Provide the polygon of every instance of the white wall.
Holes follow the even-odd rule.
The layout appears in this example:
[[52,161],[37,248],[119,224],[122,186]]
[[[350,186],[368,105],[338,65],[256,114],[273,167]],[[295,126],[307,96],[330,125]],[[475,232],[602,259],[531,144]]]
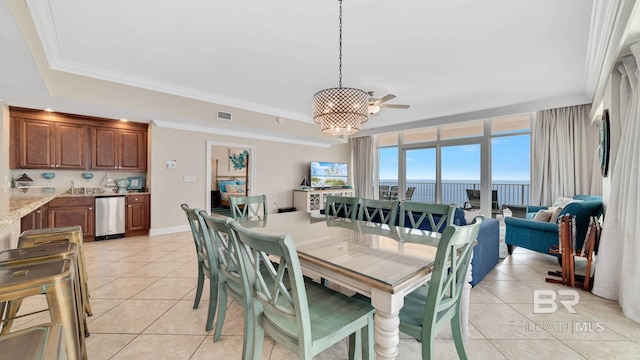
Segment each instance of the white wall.
[[[345,162],[350,163],[350,149],[348,144],[334,145],[330,147],[320,147],[261,140],[192,131],[163,128],[154,124],[149,127],[150,141],[149,181],[151,189],[151,234],[157,234],[188,230],[185,216],[179,205],[185,203],[192,207],[205,209],[207,196],[206,191],[208,141],[227,143],[243,144],[255,147],[252,172],[254,183],[251,194],[267,194],[270,212],[275,212],[274,201],[281,207],[293,206],[293,189],[298,187],[304,176],[308,176],[310,160]],[[167,169],[166,161],[170,159],[176,160],[177,165],[175,169]],[[195,176],[195,182],[184,182],[184,176]]]

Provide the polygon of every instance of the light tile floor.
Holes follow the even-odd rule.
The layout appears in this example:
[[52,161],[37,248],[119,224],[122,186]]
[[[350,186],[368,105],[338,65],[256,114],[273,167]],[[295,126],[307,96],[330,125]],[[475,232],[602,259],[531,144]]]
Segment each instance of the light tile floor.
[[[115,359],[172,359],[239,359],[241,354],[243,318],[241,307],[230,303],[221,340],[214,344],[211,333],[204,330],[208,305],[208,293],[206,286],[199,309],[192,309],[195,293],[197,269],[193,242],[190,232],[150,237],[146,236],[86,243],[85,252],[94,315],[88,318],[91,335],[86,341],[90,360]],[[497,267],[471,291],[470,319],[471,333],[466,345],[467,354],[473,359],[640,359],[640,325],[624,317],[616,302],[606,300],[580,290],[576,313],[569,313],[560,303],[554,314],[534,314],[534,290],[569,290],[564,286],[544,282],[548,270],[559,268],[554,258],[519,249],[513,255],[501,260]],[[438,337],[435,347],[436,359],[457,359],[449,330],[444,330]],[[420,359],[420,343],[401,334],[399,359]],[[263,354],[264,359],[295,359],[293,355],[267,338]],[[322,353],[317,359],[347,358],[346,343],[342,343]],[[19,319],[15,329],[46,321],[48,314],[41,313]],[[20,311],[28,311],[45,307],[43,298],[28,298]]]

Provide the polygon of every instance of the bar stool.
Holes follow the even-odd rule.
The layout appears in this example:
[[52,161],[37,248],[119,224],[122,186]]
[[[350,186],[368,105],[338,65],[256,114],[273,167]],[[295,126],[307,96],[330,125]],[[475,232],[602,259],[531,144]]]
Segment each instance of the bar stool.
[[13,360],[17,359],[26,360],[37,360],[64,359],[65,353],[64,343],[62,340],[62,326],[59,324],[48,323],[39,325],[6,335],[0,336],[0,360]]
[[[34,247],[5,250],[0,252],[0,266],[29,264],[54,260],[69,259],[73,261],[73,275],[74,293],[76,297],[76,309],[78,321],[80,328],[79,337],[87,337],[90,335],[84,313],[79,280],[79,268],[77,258],[77,244],[68,242],[55,242],[49,244],[39,245]],[[10,301],[3,320],[4,323],[2,327],[1,334],[8,334],[22,302],[22,299]],[[0,304],[0,314],[2,314],[1,308],[3,304]]]
[[71,226],[67,227],[45,228],[24,231],[20,236],[18,242],[18,248],[22,248],[29,247],[45,243],[49,243],[59,241],[67,241],[75,243],[78,248],[78,260],[79,270],[80,288],[83,301],[84,310],[87,315],[91,317],[92,313],[89,301],[88,279],[86,270],[85,259],[83,249],[83,243],[82,228],[79,226]]
[[72,260],[67,259],[63,260],[55,260],[43,262],[17,265],[0,265],[0,302],[5,302],[39,294],[45,294],[47,301],[52,322],[61,324],[65,343],[67,358],[71,360],[86,359],[86,349],[84,349],[84,338],[79,335],[79,328],[77,318],[77,310],[72,278],[73,268]]

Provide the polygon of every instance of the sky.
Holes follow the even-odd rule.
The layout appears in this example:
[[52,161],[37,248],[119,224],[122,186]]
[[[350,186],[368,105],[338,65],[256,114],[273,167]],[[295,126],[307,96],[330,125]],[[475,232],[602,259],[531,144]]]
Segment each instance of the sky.
[[[509,181],[530,181],[530,135],[517,135],[519,136],[498,137],[492,138],[492,182]],[[442,147],[442,180],[461,180],[480,181],[480,144]],[[421,149],[407,150],[406,160],[407,180],[435,180],[435,158],[436,152],[434,147],[427,149]],[[385,148],[380,150],[380,179],[398,179],[398,148]]]

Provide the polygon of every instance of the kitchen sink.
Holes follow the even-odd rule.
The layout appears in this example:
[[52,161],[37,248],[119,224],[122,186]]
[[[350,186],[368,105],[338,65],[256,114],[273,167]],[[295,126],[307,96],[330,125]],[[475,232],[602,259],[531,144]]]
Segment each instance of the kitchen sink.
[[89,188],[82,187],[78,188],[73,188],[68,190],[67,193],[70,195],[92,195],[103,194],[104,190],[100,188]]

